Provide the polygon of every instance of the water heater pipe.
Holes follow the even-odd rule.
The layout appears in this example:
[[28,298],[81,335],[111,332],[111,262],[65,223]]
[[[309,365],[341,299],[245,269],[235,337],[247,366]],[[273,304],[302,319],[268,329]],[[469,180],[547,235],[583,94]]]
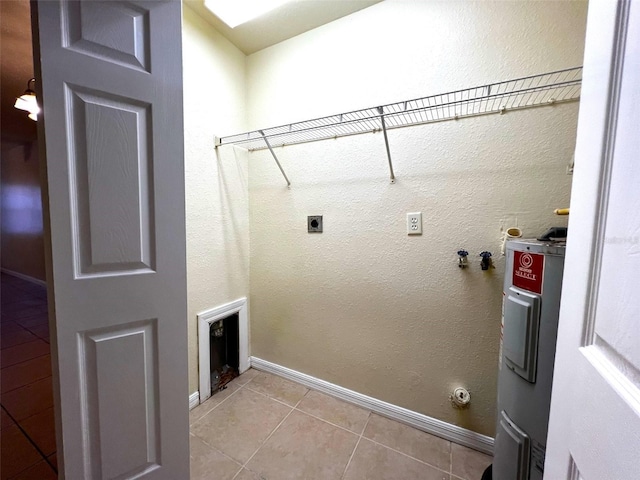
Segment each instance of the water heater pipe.
[[506,242],[513,239],[517,238],[521,238],[523,233],[521,229],[517,227],[508,227],[503,234],[501,249],[501,253],[503,257],[505,254],[506,246]]

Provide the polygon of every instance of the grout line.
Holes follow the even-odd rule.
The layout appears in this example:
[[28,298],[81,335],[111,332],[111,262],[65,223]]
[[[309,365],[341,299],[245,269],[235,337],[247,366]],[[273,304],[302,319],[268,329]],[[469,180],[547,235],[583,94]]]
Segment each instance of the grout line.
[[234,480],[241,474],[244,469],[245,468],[241,466],[238,472],[233,476],[231,480]]
[[246,468],[246,466],[252,459],[257,453],[266,443],[273,435],[278,429],[295,410],[298,405],[304,397],[304,395],[296,404],[294,407],[289,407],[292,409],[282,420],[271,432],[265,439],[251,456],[245,463],[242,468]]
[[[196,419],[192,422],[190,422],[190,426],[203,419],[207,415],[217,408],[242,389],[246,386],[246,382],[245,384],[239,385],[237,389],[231,393],[226,398],[222,400],[201,416]],[[205,402],[205,403],[209,401],[215,394],[209,397]],[[202,403],[197,406],[204,405]],[[194,407],[194,409],[196,408],[198,407]]]
[[[378,445],[391,450],[402,455],[417,461],[432,468],[436,469],[444,473],[450,474],[452,469],[450,461],[449,471],[448,471],[412,456],[366,437],[364,438]],[[298,406],[304,398],[304,395],[292,409],[317,419],[335,427],[339,428],[357,436],[358,434],[339,425],[334,424],[324,419],[299,409]],[[253,392],[264,396],[281,404],[291,408],[291,406],[264,393],[249,389]],[[356,446],[360,443],[360,439],[364,437],[364,432],[374,412],[369,411],[369,415]],[[448,442],[450,447],[450,458],[451,456],[451,442]],[[401,423],[394,420],[393,421],[397,423]],[[287,416],[288,417],[290,415],[291,411]],[[308,389],[309,392],[312,389]]]
[[[50,374],[46,376],[33,381],[29,383],[5,392],[1,392],[0,396],[12,395],[16,395],[20,390],[25,389],[34,385],[37,383],[45,381],[48,379],[52,379],[52,375]],[[48,409],[49,408],[53,408],[53,403],[43,409],[30,414],[29,416],[22,419],[25,420]],[[21,394],[18,396],[23,397],[23,395]],[[10,366],[6,368],[11,368]]]
[[360,434],[360,436],[364,436],[364,433],[373,415],[373,411],[369,410],[369,414]]
[[362,436],[360,436],[357,441],[352,452],[346,465],[342,475],[342,476],[339,478],[344,479],[349,467],[351,462],[360,443],[362,439]]
[[[38,336],[24,327],[21,327],[26,331],[30,333],[30,334],[34,336],[34,339],[29,339],[28,341],[13,345],[2,348],[2,351],[6,351],[6,350],[20,346],[23,346],[29,343],[38,343],[38,341],[42,341],[42,338]],[[7,367],[2,367],[5,368]]]
[[[364,436],[365,431],[370,419],[373,414],[381,415],[358,405],[352,404],[334,396],[307,386],[297,381],[282,377],[279,375],[252,367],[259,372],[264,373],[282,378],[296,384],[303,386],[307,389],[305,396],[312,390],[322,393],[340,401],[356,406],[361,409],[369,411],[369,417],[360,435],[373,443],[407,457],[425,465],[452,476],[452,480],[465,480],[453,474],[453,450],[452,445],[456,443],[445,439],[449,445],[449,464],[448,471],[398,450]],[[359,434],[309,413],[297,408],[302,399],[293,407],[293,409],[336,427],[357,435]],[[250,389],[253,392],[260,394],[289,407],[289,405],[266,394]],[[395,423],[404,424],[396,419],[388,419]],[[360,442],[360,439],[356,445],[356,448]],[[416,428],[408,425],[411,428]],[[434,435],[429,433],[433,437]]]
[[[364,436],[364,433],[369,422],[374,412],[369,411],[369,415],[362,431],[356,444],[356,448],[359,444],[361,439],[364,438],[378,445],[400,454],[439,471],[450,475],[452,470],[451,454],[451,442],[448,440],[450,452],[449,454],[450,459],[448,471],[395,449]],[[358,436],[358,434],[339,425],[334,424],[324,419],[302,410],[298,408],[298,406],[311,389],[307,387],[307,391],[303,397],[297,402],[292,411],[296,410],[301,413],[308,415],[314,418],[353,434]],[[264,396],[281,404],[291,408],[291,406],[283,402],[264,393],[252,389],[248,387],[249,390],[253,392]],[[264,444],[275,431],[275,429],[263,443]],[[247,462],[248,463],[261,447],[260,447]],[[283,421],[292,413],[291,411],[283,420]],[[291,382],[301,385],[297,382],[293,381]],[[401,423],[395,420],[391,420],[397,423]],[[355,453],[355,447],[352,455]],[[347,465],[351,462],[351,458]],[[344,473],[346,473],[346,468]]]
[[[247,387],[247,389],[253,392],[266,397],[290,408],[296,408],[290,404],[286,403],[283,401],[269,395],[263,392],[258,391],[253,389],[249,387]],[[297,402],[299,403],[304,397],[304,396]],[[305,395],[306,397],[306,392]]]
[[424,461],[398,450],[371,439],[371,438],[364,437],[365,439],[370,441],[375,444],[383,447],[407,457],[430,467],[438,470],[443,473],[449,474],[451,473],[441,468]]
[[[45,380],[49,378],[53,378],[51,374],[49,374],[45,376],[32,381],[26,384],[13,388],[10,390],[0,392],[2,396],[12,393],[14,393],[19,390],[23,388],[29,387],[41,381]],[[5,368],[10,368],[14,366],[14,365],[18,365],[20,364],[15,364],[13,365]],[[37,357],[35,358],[39,358],[41,357]]]
[[[301,413],[309,416],[323,422],[357,436],[362,436],[361,432],[360,434],[340,425],[335,424],[327,420],[298,408],[294,409]],[[366,424],[365,422],[365,426],[366,428]]]
[[[43,460],[53,469],[55,473],[58,473],[57,469],[43,452],[40,448],[35,442],[28,434],[23,428],[20,424],[10,413],[4,406],[1,406],[2,410],[8,415],[20,431],[36,450],[39,455],[41,456],[41,460]],[[35,462],[35,463],[28,465],[20,472],[18,474],[38,463],[39,462]],[[55,453],[57,453],[57,445]]]
[[453,458],[452,459],[453,454],[452,452],[453,450],[451,442],[449,442],[449,444],[450,456],[449,454],[450,459],[449,466],[450,474],[452,474],[452,470]]
[[359,436],[358,440],[354,448],[342,474],[341,479],[344,479],[345,476],[352,460],[359,445],[363,437],[363,434],[370,420],[372,415],[372,411],[369,411],[369,414],[366,421],[363,429]]
[[243,467],[242,463],[226,454],[222,451],[215,447],[209,444],[206,440],[199,436],[194,433],[189,432],[191,436],[192,435],[209,447],[222,455],[232,461],[238,465],[242,468]]

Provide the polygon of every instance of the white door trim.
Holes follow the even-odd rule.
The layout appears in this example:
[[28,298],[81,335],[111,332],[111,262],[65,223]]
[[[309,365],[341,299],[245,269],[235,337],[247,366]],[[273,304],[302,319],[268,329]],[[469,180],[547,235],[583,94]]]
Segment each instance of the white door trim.
[[241,374],[248,369],[250,365],[248,341],[248,316],[247,299],[244,297],[232,302],[201,312],[197,314],[198,322],[199,354],[199,384],[200,404],[211,396],[210,361],[210,351],[209,334],[210,324],[234,314],[238,312],[239,342],[239,370]]
[[492,455],[494,442],[493,438],[466,429],[377,399],[288,368],[256,357],[251,357],[251,366],[256,369],[277,375],[339,399],[356,405],[423,431],[464,446]]

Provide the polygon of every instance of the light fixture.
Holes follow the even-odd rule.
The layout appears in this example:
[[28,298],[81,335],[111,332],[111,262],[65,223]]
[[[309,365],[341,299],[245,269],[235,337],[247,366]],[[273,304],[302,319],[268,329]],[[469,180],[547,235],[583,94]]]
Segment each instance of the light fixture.
[[235,28],[237,26],[262,15],[291,0],[205,0],[204,5],[220,19],[231,28]]
[[27,88],[23,94],[16,99],[14,106],[15,108],[29,112],[28,118],[37,121],[37,114],[41,111],[37,103],[36,95],[35,91],[32,90],[31,85],[35,82],[35,78],[33,78],[28,81]]

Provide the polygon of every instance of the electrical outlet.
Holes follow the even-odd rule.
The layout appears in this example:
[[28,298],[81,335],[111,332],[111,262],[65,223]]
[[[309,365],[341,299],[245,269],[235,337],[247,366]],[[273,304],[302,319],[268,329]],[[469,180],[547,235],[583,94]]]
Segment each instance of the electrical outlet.
[[422,235],[422,215],[420,211],[416,213],[407,213],[407,235]]

